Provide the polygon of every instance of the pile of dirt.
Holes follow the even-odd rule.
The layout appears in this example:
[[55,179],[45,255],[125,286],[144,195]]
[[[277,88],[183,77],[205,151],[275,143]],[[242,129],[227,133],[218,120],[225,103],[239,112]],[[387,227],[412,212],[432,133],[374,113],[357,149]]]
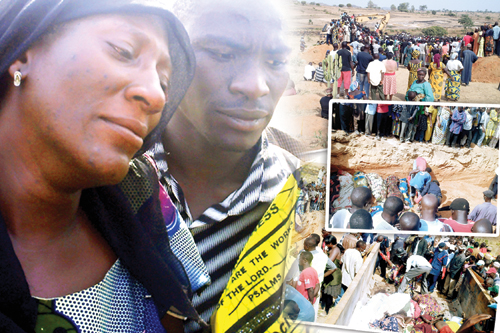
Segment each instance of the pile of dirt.
[[326,44],[322,44],[322,45],[313,46],[309,48],[304,52],[301,54],[301,58],[305,60],[309,63],[310,62],[314,62],[312,63],[316,64],[320,62],[325,58],[326,52],[327,50],[331,50],[334,49],[330,46]]
[[497,56],[481,57],[473,64],[472,69],[472,82],[495,83],[500,83],[500,57]]
[[473,144],[473,149],[462,149],[458,150],[444,146],[438,146],[430,144],[416,143],[401,143],[397,140],[393,139],[378,141],[373,137],[347,135],[342,131],[332,132],[331,152],[331,164],[332,170],[340,169],[348,172],[352,175],[355,171],[362,171],[366,173],[374,172],[385,178],[393,174],[400,178],[407,177],[409,172],[412,168],[413,161],[419,156],[425,158],[432,171],[431,175],[440,182],[443,195],[443,205],[448,204],[456,198],[466,198],[472,207],[483,202],[482,192],[487,189],[495,174],[495,170],[498,166],[498,150],[487,147],[478,147]]

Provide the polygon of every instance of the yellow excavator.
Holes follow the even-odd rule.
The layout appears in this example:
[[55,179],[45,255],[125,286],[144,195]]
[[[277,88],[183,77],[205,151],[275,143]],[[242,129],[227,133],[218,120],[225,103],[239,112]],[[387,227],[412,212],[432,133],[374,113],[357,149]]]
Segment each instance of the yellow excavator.
[[380,23],[378,27],[379,33],[382,34],[386,27],[390,18],[390,14],[389,12],[385,14],[371,14],[359,15],[355,17],[356,22],[359,23],[363,23],[371,21],[380,19]]

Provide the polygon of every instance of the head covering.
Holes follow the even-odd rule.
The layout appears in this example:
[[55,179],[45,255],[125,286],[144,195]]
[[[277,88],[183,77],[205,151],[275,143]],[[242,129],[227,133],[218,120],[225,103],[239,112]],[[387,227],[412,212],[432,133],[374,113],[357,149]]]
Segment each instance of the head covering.
[[488,253],[485,254],[485,259],[490,260],[492,259],[492,256]]
[[476,264],[478,266],[482,266],[486,263],[482,260],[479,260]]
[[490,245],[489,247],[488,245],[487,250],[489,252],[493,251],[493,249]]
[[493,266],[498,270],[500,267],[500,263],[498,262],[493,262]]
[[458,198],[454,200],[453,201],[450,206],[450,209],[453,210],[463,210],[468,211],[469,209],[469,204],[467,200],[462,198]]
[[439,67],[440,69],[440,62],[441,58],[439,53],[435,53],[437,54],[434,54],[433,59],[434,63],[438,69]]
[[419,58],[420,54],[420,51],[418,50],[414,50],[412,53],[412,59],[416,59]]
[[172,65],[172,73],[168,93],[168,100],[164,109],[158,126],[145,138],[143,146],[136,154],[137,157],[143,153],[159,140],[162,132],[184,96],[194,76],[195,66],[195,57],[187,34],[182,24],[167,8],[166,4],[160,1],[142,0],[3,0],[0,6],[0,77],[7,71],[8,67],[26,51],[51,27],[68,21],[99,14],[121,13],[130,14],[151,14],[160,17],[165,24],[165,28]]
[[455,251],[456,250],[456,246],[452,244],[451,245],[450,243],[449,248],[451,251]]
[[488,274],[497,273],[497,269],[493,267],[491,267],[486,273]]
[[417,74],[419,72],[423,72],[427,73],[427,69],[424,67],[420,67],[419,69],[418,67]]
[[451,55],[451,60],[456,60],[458,56],[458,53],[457,52],[453,52]]
[[[187,33],[178,19],[166,9],[166,5],[162,1],[140,0],[3,0],[0,4],[0,77],[6,73],[10,65],[21,56],[52,27],[62,23],[85,17],[102,14],[151,14],[159,17],[164,24],[172,65],[172,73],[169,84],[168,101],[162,113],[159,124],[145,139],[143,145],[136,155],[142,154],[156,142],[184,96],[194,76],[195,66],[195,58]],[[159,315],[163,315],[168,310],[190,318],[200,318],[188,300],[192,295],[185,275],[178,259],[173,260],[166,233],[155,232],[155,247],[148,248],[141,253],[134,254],[134,258],[152,258],[150,263],[141,262],[139,268],[128,252],[135,250],[129,247],[126,252],[119,246],[124,243],[138,247],[144,247],[145,240],[152,239],[150,226],[158,227],[156,221],[149,226],[141,226],[141,232],[133,242],[124,241],[131,229],[110,232],[107,228],[116,224],[104,221],[99,230],[113,249],[117,253],[133,276],[142,283],[151,295]],[[10,265],[8,274],[2,274],[3,279],[0,288],[0,326],[15,332],[21,331],[32,332],[36,322],[37,305],[31,295],[20,265]],[[126,200],[122,190],[116,185],[86,190],[81,196],[88,195],[84,201],[96,200],[95,211],[102,210],[99,205],[104,205],[104,199],[115,204],[120,200]],[[158,270],[151,274],[149,267],[153,263],[157,264]],[[0,269],[4,269],[6,260],[0,260]],[[0,245],[0,252],[5,253],[6,247]],[[160,285],[156,279],[169,281]],[[122,221],[118,213],[114,221]],[[0,238],[4,235],[5,231],[0,231]],[[101,220],[110,220],[102,216]],[[95,199],[100,194],[101,200]],[[109,209],[106,213],[112,214]],[[3,244],[7,242],[2,238]]]
[[488,198],[493,198],[495,196],[494,192],[490,190],[487,190],[482,193]]
[[472,253],[473,251],[473,249],[472,248],[468,248],[467,251],[467,252]]
[[442,242],[441,243],[440,242],[438,246],[439,248],[443,248],[447,245],[443,242]]
[[354,91],[358,88],[359,84],[357,80],[354,80],[351,84],[349,88],[349,91]]

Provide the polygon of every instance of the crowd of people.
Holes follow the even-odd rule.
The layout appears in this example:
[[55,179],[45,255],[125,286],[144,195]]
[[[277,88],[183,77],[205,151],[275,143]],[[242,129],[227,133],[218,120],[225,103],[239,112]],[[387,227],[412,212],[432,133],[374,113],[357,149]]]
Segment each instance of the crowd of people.
[[[442,36],[441,37],[415,36],[405,33],[387,36],[377,29],[372,30],[355,21],[355,16],[343,13],[338,20],[332,19],[327,28],[326,43],[332,46],[332,50],[328,50],[323,60],[315,68],[312,62],[306,65],[304,71],[304,80],[316,80],[332,89],[336,97],[378,100],[391,100],[397,92],[396,72],[401,66],[409,70],[408,84],[405,92],[405,99],[415,101],[440,101],[444,92],[445,98],[450,101],[459,101],[461,85],[468,86],[472,76],[472,64],[482,57],[500,54],[500,46],[499,42],[500,28],[497,23],[477,29],[475,33],[469,32],[463,38]],[[351,81],[356,82],[361,94],[349,94]],[[301,50],[305,50],[305,42],[301,39]],[[334,85],[338,86],[335,92]]]
[[[403,143],[417,142],[456,148],[467,148],[472,149],[472,144],[480,147],[484,146],[498,149],[500,133],[500,120],[497,109],[485,107],[451,106],[444,106],[384,104],[334,103],[332,114],[332,130],[343,130],[346,134],[353,133],[357,135],[364,133],[368,137],[375,135],[377,140],[393,138]],[[328,112],[330,98],[324,96],[320,101],[322,112]]]
[[317,179],[314,182],[306,183],[302,178],[298,185],[300,191],[296,210],[298,214],[303,215],[308,212],[324,210],[326,201],[326,167],[321,167],[318,173]]
[[[293,319],[305,321],[314,321],[318,316],[319,306],[328,314],[340,301],[361,269],[368,254],[372,252],[376,243],[379,247],[373,274],[378,271],[383,281],[388,284],[394,285],[396,292],[393,297],[386,294],[380,295],[385,301],[376,304],[377,294],[363,306],[358,306],[351,316],[355,317],[361,313],[370,314],[367,319],[354,318],[350,321],[369,321],[370,328],[376,328],[400,333],[400,327],[407,327],[411,325],[415,332],[427,332],[426,329],[451,327],[453,332],[464,331],[471,320],[491,329],[495,319],[487,314],[478,314],[465,319],[465,313],[459,313],[452,316],[450,312],[446,313],[436,300],[439,294],[450,302],[456,299],[467,274],[475,274],[484,282],[483,286],[486,291],[495,301],[499,301],[500,278],[498,272],[500,268],[500,255],[494,255],[492,247],[483,242],[479,243],[473,236],[435,236],[407,235],[387,236],[369,233],[345,233],[340,240],[323,228],[322,235],[312,234],[304,240],[303,249],[294,253],[296,259],[286,277],[285,315]],[[370,309],[370,303],[374,304],[382,309]],[[405,325],[397,325],[397,321],[403,319]],[[410,294],[402,298],[396,294]],[[383,318],[376,318],[375,310]]]
[[[356,172],[353,176],[346,172],[332,172],[330,179],[330,219],[328,223],[328,229],[367,229],[396,231],[401,230],[424,231],[432,233],[445,232],[461,232],[494,233],[497,223],[497,207],[490,202],[497,197],[498,176],[494,177],[489,188],[483,192],[484,203],[471,210],[467,199],[463,198],[454,199],[450,205],[442,206],[442,193],[439,181],[431,176],[432,171],[427,165],[423,158],[417,157],[412,170],[407,177],[401,179],[393,174],[385,179],[375,173]],[[451,211],[451,217],[445,218],[440,216],[442,211]]]

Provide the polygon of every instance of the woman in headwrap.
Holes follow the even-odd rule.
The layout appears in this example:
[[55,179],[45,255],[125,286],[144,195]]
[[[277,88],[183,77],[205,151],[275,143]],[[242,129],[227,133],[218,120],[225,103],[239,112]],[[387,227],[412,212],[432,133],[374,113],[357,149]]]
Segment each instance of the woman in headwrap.
[[438,111],[438,115],[435,124],[435,126],[432,138],[432,143],[438,145],[444,145],[446,141],[446,134],[449,129],[448,125],[451,114],[448,107],[439,107]]
[[417,79],[413,83],[407,92],[406,96],[406,100],[408,100],[408,94],[411,90],[416,93],[419,101],[425,101],[434,102],[434,96],[431,85],[425,79],[427,71],[424,67],[417,69]]
[[409,71],[408,86],[407,91],[411,87],[414,81],[417,80],[417,70],[422,67],[423,67],[423,63],[420,59],[419,61],[420,51],[416,50],[415,50],[411,53],[412,59],[409,63],[408,62],[407,68]]
[[445,95],[447,100],[458,101],[460,97],[461,73],[463,69],[463,64],[457,59],[458,55],[456,52],[451,54],[451,59],[446,63],[446,68],[450,74],[447,73],[448,77],[446,81],[445,88]]
[[434,95],[434,101],[439,102],[441,98],[444,78],[443,71],[449,76],[451,76],[451,74],[441,61],[441,57],[439,53],[435,53],[433,57],[433,62],[429,66],[429,81],[431,85]]
[[493,55],[494,48],[494,44],[493,33],[492,25],[491,24],[487,26],[487,29],[485,33],[485,37],[484,48],[485,56],[489,56]]
[[484,57],[484,53],[485,39],[486,28],[485,26],[481,26],[481,30],[479,32],[479,45],[477,55],[479,57]]
[[138,0],[5,0],[1,2],[0,23],[0,147],[2,175],[0,185],[0,332],[164,332],[167,325],[170,332],[182,331],[182,322],[169,315],[192,318],[203,324],[189,300],[192,294],[188,278],[178,259],[172,254],[165,225],[178,214],[172,205],[161,208],[157,175],[152,163],[141,155],[155,142],[181,101],[194,75],[195,60],[184,26],[160,3]]

